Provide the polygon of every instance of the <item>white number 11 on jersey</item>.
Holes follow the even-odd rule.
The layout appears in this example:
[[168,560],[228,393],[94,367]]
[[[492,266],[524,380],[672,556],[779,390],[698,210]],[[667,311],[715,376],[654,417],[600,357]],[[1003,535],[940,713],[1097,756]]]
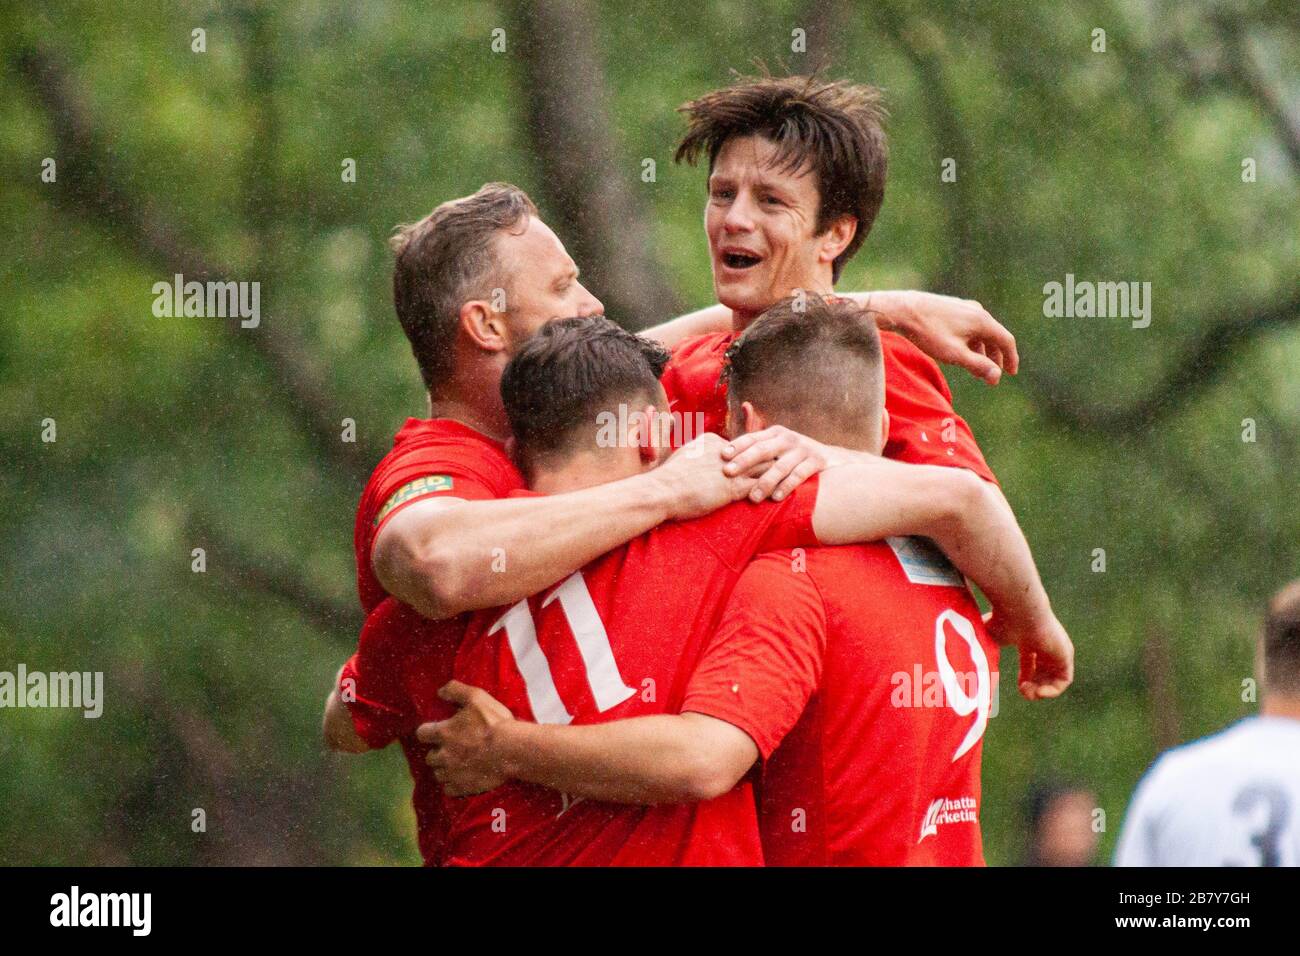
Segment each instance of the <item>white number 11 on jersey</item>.
[[[607,632],[596,608],[582,573],[578,571],[565,580],[542,604],[543,610],[557,600],[577,644],[584,666],[588,683],[599,711],[603,713],[635,695],[634,689],[625,685],[618,669]],[[504,628],[517,667],[524,681],[529,702],[538,723],[569,724],[573,718],[558,693],[549,663],[538,641],[536,627],[528,602],[524,600],[516,604],[494,624],[488,633],[493,634]]]

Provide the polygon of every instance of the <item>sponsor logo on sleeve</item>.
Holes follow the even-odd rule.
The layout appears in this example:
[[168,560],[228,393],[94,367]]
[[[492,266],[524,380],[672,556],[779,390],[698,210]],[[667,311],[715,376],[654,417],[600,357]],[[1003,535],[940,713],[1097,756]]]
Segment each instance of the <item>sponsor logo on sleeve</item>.
[[423,496],[453,490],[453,481],[450,475],[433,475],[418,478],[400,487],[383,505],[374,518],[373,525],[377,527],[388,514],[401,505]]

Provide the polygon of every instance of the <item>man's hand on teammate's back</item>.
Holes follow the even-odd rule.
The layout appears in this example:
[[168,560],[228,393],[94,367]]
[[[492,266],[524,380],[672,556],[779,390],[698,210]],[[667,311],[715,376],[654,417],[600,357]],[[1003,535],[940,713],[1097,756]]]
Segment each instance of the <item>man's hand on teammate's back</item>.
[[514,720],[513,716],[507,708],[484,690],[453,680],[439,689],[439,697],[460,707],[454,716],[444,721],[427,723],[417,728],[417,740],[433,746],[425,760],[448,796],[459,797],[485,792],[503,784],[509,778],[493,763],[491,743],[492,728],[500,722]]
[[1069,636],[1054,615],[1049,612],[1043,619],[1024,625],[1008,620],[1003,621],[993,612],[986,616],[986,624],[990,635],[1002,646],[1015,645],[1018,649],[1020,664],[1018,686],[1021,694],[1028,700],[1052,699],[1060,696],[1072,684],[1074,673],[1074,648]]

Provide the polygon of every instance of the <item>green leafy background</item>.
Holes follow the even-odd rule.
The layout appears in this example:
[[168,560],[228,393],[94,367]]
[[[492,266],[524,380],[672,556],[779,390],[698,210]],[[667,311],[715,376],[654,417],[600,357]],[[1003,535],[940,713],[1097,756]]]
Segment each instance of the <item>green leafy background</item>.
[[[0,863],[417,863],[406,766],[396,750],[354,759],[326,755],[319,741],[320,703],[357,633],[350,527],[363,478],[405,416],[422,414],[420,383],[391,307],[386,239],[392,227],[490,179],[512,180],[535,194],[547,216],[560,204],[524,115],[516,19],[526,3],[23,3],[0,12],[0,172],[0,669],[105,671],[107,700],[99,721],[61,710],[0,710]],[[831,73],[883,86],[891,109],[891,177],[883,214],[841,288],[928,287],[979,299],[1017,335],[1025,372],[992,390],[950,369],[957,409],[970,421],[1030,537],[1051,596],[1078,649],[1078,681],[1061,702],[1028,705],[1007,688],[986,737],[983,816],[990,863],[1015,864],[1025,852],[1025,794],[1037,780],[1064,779],[1091,790],[1106,815],[1099,857],[1108,859],[1133,785],[1161,747],[1212,731],[1256,709],[1241,697],[1265,598],[1296,572],[1300,545],[1300,337],[1297,333],[1297,152],[1226,49],[1243,42],[1258,73],[1295,117],[1300,27],[1286,2],[1194,5],[1105,2],[673,3],[575,3],[599,57],[615,164],[648,228],[659,278],[687,308],[711,302],[698,170],[671,164],[679,102],[751,69],[754,57],[804,71],[829,54]],[[168,237],[234,279],[261,280],[263,328],[246,331],[217,319],[154,318],[151,285],[173,271],[141,241],[128,209],[146,209]],[[1150,281],[1155,305],[1148,330],[1118,319],[1045,319],[1042,286],[1070,272],[1082,279]],[[262,345],[278,329],[290,335],[284,354],[320,386],[320,420],[357,423],[355,447],[311,431],[307,409]],[[92,140],[70,141],[33,61],[57,64]],[[112,185],[108,204],[77,192],[99,176]],[[791,51],[791,30],[811,22],[808,53]],[[940,182],[940,161],[959,156],[957,184]],[[207,573],[190,572],[193,547],[206,548]],[[342,158],[357,159],[357,183],[341,182]],[[57,183],[40,182],[44,157],[57,159]],[[207,53],[190,51],[195,27],[207,30]],[[641,182],[642,159],[656,159],[657,181]],[[507,28],[507,52],[489,48],[496,27]],[[1091,571],[1093,548],[1106,549],[1106,573]],[[1242,182],[1243,158],[1257,161],[1257,182]],[[41,441],[43,419],[56,420],[57,442]],[[1107,52],[1090,49],[1096,27],[1107,30]],[[191,831],[194,808],[205,809],[207,832]],[[1242,441],[1245,418],[1256,422],[1257,441]],[[554,71],[587,68],[556,56]]]

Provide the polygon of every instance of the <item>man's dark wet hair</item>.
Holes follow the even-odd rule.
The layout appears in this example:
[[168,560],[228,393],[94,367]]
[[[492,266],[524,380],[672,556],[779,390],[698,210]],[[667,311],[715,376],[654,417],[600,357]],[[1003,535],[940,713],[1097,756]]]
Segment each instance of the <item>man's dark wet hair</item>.
[[884,373],[880,339],[872,313],[850,300],[801,294],[780,301],[761,314],[727,350],[724,373],[734,421],[739,422],[741,403],[748,401],[771,421],[827,443],[862,449],[872,447],[879,441]]
[[1300,580],[1296,580],[1281,589],[1270,602],[1265,621],[1263,637],[1264,676],[1263,684],[1267,691],[1288,696],[1300,696]]
[[650,404],[659,404],[659,378],[671,354],[656,342],[629,332],[603,316],[556,320],[543,326],[513,357],[503,372],[500,385],[504,407],[515,440],[516,456],[527,475],[542,461],[594,445],[600,412],[616,411],[619,404],[628,404],[628,415]]
[[734,137],[761,136],[777,146],[774,162],[778,168],[791,173],[807,168],[815,173],[820,200],[814,234],[820,235],[843,215],[857,219],[856,233],[844,251],[833,261],[833,279],[837,282],[845,263],[858,251],[870,231],[883,202],[888,162],[887,141],[883,126],[886,115],[880,90],[867,85],[825,80],[815,76],[743,77],[731,86],[710,92],[679,107],[689,123],[674,158],[694,164],[706,156],[710,173],[724,144]]

